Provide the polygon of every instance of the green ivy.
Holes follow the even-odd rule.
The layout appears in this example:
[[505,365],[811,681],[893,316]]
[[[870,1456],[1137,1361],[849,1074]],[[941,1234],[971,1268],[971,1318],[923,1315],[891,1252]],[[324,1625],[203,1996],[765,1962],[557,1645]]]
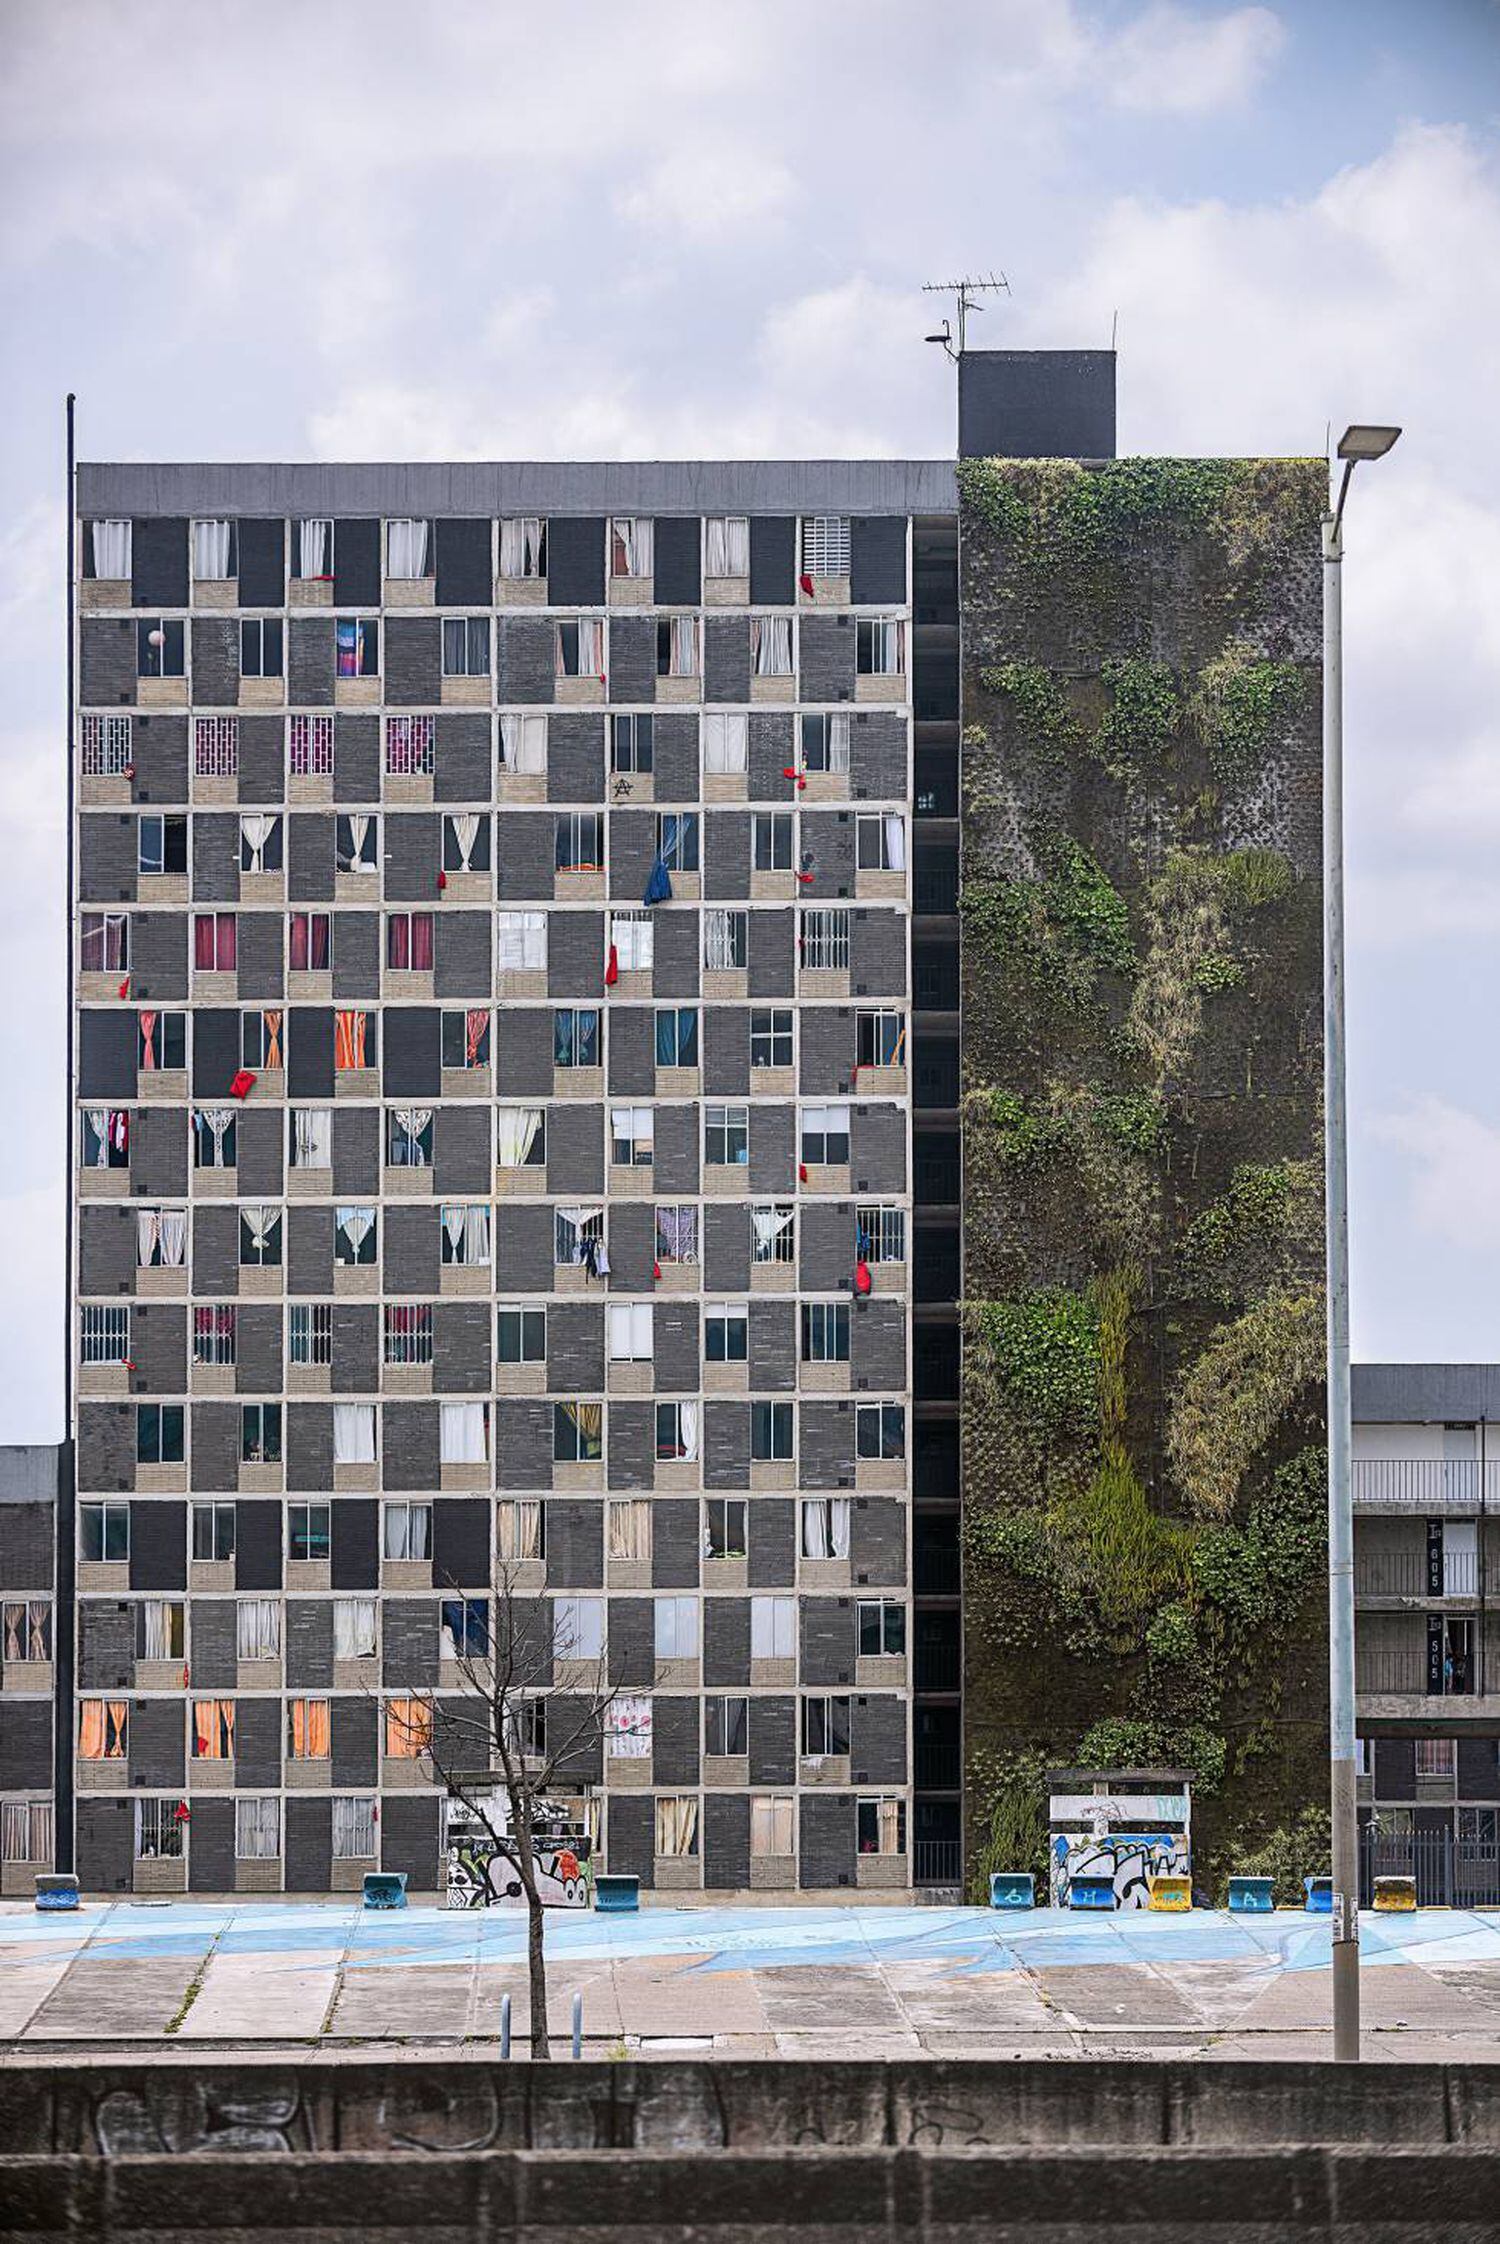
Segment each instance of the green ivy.
[[1200,1791],[1211,1794],[1224,1779],[1229,1754],[1224,1738],[1196,1724],[1178,1728],[1152,1719],[1129,1716],[1110,1716],[1092,1725],[1078,1745],[1078,1759],[1082,1766],[1111,1768],[1130,1767],[1182,1768],[1191,1773]]
[[980,671],[980,684],[985,691],[1006,699],[1013,707],[1025,744],[1042,763],[1060,763],[1065,753],[1079,746],[1083,733],[1072,713],[1065,690],[1052,671],[1037,663],[1010,662]]
[[1091,754],[1115,777],[1126,780],[1138,769],[1161,763],[1174,739],[1181,719],[1181,706],[1175,674],[1169,665],[1139,657],[1106,658],[1099,673],[1111,696],[1110,706],[1089,744]]
[[982,1304],[980,1322],[1003,1393],[1018,1414],[1041,1436],[1053,1439],[1084,1434],[1097,1419],[1099,1371],[1099,1311],[1090,1297],[1058,1287],[1005,1301]]
[[1230,852],[1222,861],[1222,875],[1226,905],[1231,909],[1260,910],[1281,901],[1291,887],[1292,869],[1286,858],[1272,848],[1256,847]]
[[1190,1563],[1195,1591],[1200,1598],[1218,1608],[1241,1643],[1253,1644],[1267,1635],[1282,1637],[1292,1624],[1313,1581],[1321,1576],[1326,1560],[1327,1466],[1322,1448],[1305,1449],[1278,1469],[1267,1492],[1252,1504],[1244,1522],[1205,1527],[1194,1540]]
[[1242,986],[1246,979],[1244,966],[1229,954],[1221,952],[1209,952],[1199,957],[1192,970],[1194,986],[1206,995],[1219,994]]
[[1038,836],[1034,845],[1039,876],[1031,880],[999,877],[966,879],[959,902],[967,937],[1020,970],[1046,996],[1069,1007],[1086,1007],[1092,1000],[1095,980],[1101,969],[1128,974],[1135,958],[1128,908],[1094,858],[1071,837],[1050,833]]
[[1234,645],[1201,671],[1190,708],[1215,778],[1222,784],[1241,788],[1260,775],[1275,737],[1298,711],[1303,695],[1303,675],[1293,663],[1255,657],[1246,649]]

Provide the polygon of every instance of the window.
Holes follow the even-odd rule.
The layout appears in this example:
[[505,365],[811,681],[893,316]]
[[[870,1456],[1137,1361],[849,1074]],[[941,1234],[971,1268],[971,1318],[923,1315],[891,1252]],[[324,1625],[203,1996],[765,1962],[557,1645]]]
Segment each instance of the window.
[[333,1609],[334,1656],[337,1661],[373,1657],[376,1651],[377,1601],[373,1596],[335,1598]]
[[334,1796],[332,1803],[332,1856],[334,1860],[374,1861],[376,1854],[376,1802],[373,1796]]
[[547,965],[547,914],[543,911],[506,911],[497,913],[497,964],[500,972],[545,972]]
[[195,973],[235,973],[237,964],[237,915],[233,912],[198,912],[193,918],[193,968]]
[[420,1697],[402,1696],[387,1700],[385,1708],[384,1743],[385,1757],[392,1760],[415,1760],[430,1749],[432,1738],[432,1707],[430,1701]]
[[801,1357],[805,1362],[847,1362],[849,1358],[849,1304],[845,1302],[803,1302],[801,1312]]
[[326,714],[293,716],[288,719],[287,751],[289,775],[293,777],[332,777],[334,770],[334,718]]
[[657,1403],[655,1411],[655,1452],[658,1460],[664,1462],[682,1462],[694,1460],[698,1455],[699,1412],[697,1403]]
[[182,1463],[184,1456],[184,1405],[143,1403],[136,1407],[136,1454],[138,1464],[154,1466]]
[[796,1259],[796,1218],[794,1205],[787,1203],[758,1203],[751,1207],[752,1245],[752,1262],[759,1265],[780,1264],[790,1266]]
[[240,868],[242,875],[279,874],[283,868],[283,825],[280,815],[261,813],[243,814],[240,819]]
[[898,619],[860,617],[856,626],[856,668],[859,675],[900,675],[905,669],[905,623]]
[[129,965],[129,918],[126,914],[84,911],[81,915],[80,967],[83,972],[125,972]]
[[603,1407],[599,1402],[556,1402],[553,1407],[553,1457],[555,1462],[586,1464],[598,1463],[602,1459]]
[[790,1859],[795,1855],[796,1801],[794,1795],[756,1795],[751,1797],[750,1850],[752,1858],[764,1859],[769,1858]]
[[143,1009],[138,1015],[138,1068],[147,1073],[160,1069],[182,1071],[186,1066],[187,1030],[185,1013],[177,1010],[161,1012]]
[[800,912],[799,955],[802,966],[807,970],[847,972],[849,967],[850,913],[845,907],[807,907]]
[[599,1252],[604,1243],[604,1210],[597,1206],[562,1205],[554,1209],[554,1263],[561,1266],[582,1263],[597,1275]]
[[858,869],[903,872],[906,865],[906,835],[904,818],[898,813],[861,813],[856,820],[856,859]]
[[329,972],[332,964],[331,914],[319,911],[292,911],[288,923],[288,969],[293,972]]
[[644,775],[652,773],[654,766],[654,720],[650,714],[616,715],[611,718],[611,769],[617,773]]
[[699,823],[695,812],[657,814],[657,855],[670,873],[696,873],[699,868]]
[[704,527],[703,572],[709,578],[743,578],[749,575],[749,518],[743,515],[707,516]]
[[545,1517],[543,1505],[534,1499],[508,1499],[498,1502],[496,1514],[497,1553],[502,1566],[541,1560],[545,1555]]
[[194,773],[200,778],[237,776],[238,718],[227,715],[197,717],[194,721]]
[[331,1508],[327,1502],[314,1503],[296,1502],[287,1506],[288,1536],[288,1559],[299,1563],[325,1561],[330,1557],[330,1524]]
[[407,581],[418,580],[432,573],[430,523],[425,520],[409,518],[390,518],[386,526],[386,574],[388,578]]
[[649,911],[637,909],[611,911],[609,941],[614,963],[621,972],[652,970],[654,961],[654,921]]
[[235,1552],[236,1507],[233,1502],[195,1501],[191,1507],[191,1553],[193,1561],[203,1563],[222,1563],[233,1559]]
[[710,971],[744,971],[747,965],[748,943],[748,915],[745,911],[714,907],[703,912],[703,966]]
[[372,814],[338,814],[335,823],[335,870],[340,875],[354,876],[377,875],[379,868],[379,819]]
[[488,617],[444,618],[442,625],[442,667],[444,676],[489,678],[490,672],[490,621]]
[[705,1500],[703,1554],[706,1558],[725,1559],[744,1559],[747,1552],[747,1506],[744,1498],[713,1497]]
[[81,1311],[81,1332],[80,1359],[83,1364],[124,1364],[129,1356],[130,1309],[125,1304],[86,1304]]
[[702,719],[703,769],[709,775],[745,774],[748,766],[748,720],[743,712],[709,712]]
[[479,1268],[489,1266],[491,1259],[491,1210],[487,1203],[448,1203],[439,1208],[441,1263],[449,1266]]
[[132,720],[130,715],[87,715],[81,719],[81,769],[84,776],[123,776],[132,760]]
[[336,674],[340,679],[379,675],[379,623],[377,618],[340,618],[335,625]]
[[385,771],[390,776],[430,776],[434,769],[434,724],[431,716],[387,716],[385,723]]
[[555,671],[559,677],[588,677],[602,681],[605,675],[605,628],[603,619],[595,617],[558,622],[555,627]]
[[374,1403],[335,1403],[333,1413],[333,1461],[336,1467],[342,1464],[375,1464],[377,1457],[377,1412]]
[[213,1367],[232,1367],[236,1361],[237,1312],[234,1304],[196,1305],[192,1312],[192,1361],[198,1365]]
[[558,814],[555,819],[555,868],[560,872],[603,872],[605,860],[604,839],[604,821],[602,813],[573,811]]
[[177,1799],[141,1798],[134,1803],[135,1840],[134,1845],[135,1858],[139,1861],[181,1857],[183,1853],[183,1831],[186,1818]]
[[856,1605],[858,1653],[862,1656],[902,1656],[906,1650],[906,1612],[903,1604],[891,1599],[858,1600]]
[[256,1403],[241,1406],[241,1460],[248,1463],[275,1464],[282,1461],[282,1406],[278,1403]]
[[383,1506],[383,1554],[387,1560],[430,1561],[432,1545],[432,1508],[430,1502],[390,1501]]
[[906,1802],[899,1798],[860,1798],[856,1804],[856,1851],[862,1855],[873,1854],[904,1857],[906,1851]]
[[283,627],[280,618],[243,618],[240,625],[240,669],[242,677],[280,678],[283,674]]
[[790,1462],[793,1457],[794,1416],[792,1403],[785,1401],[760,1401],[751,1404],[751,1455],[754,1462]]
[[751,623],[752,669],[755,676],[792,676],[794,668],[792,619],[787,616],[754,616]]
[[850,524],[848,518],[833,516],[812,516],[802,521],[802,572],[813,577],[844,577],[850,573]]
[[129,1167],[130,1117],[127,1111],[100,1107],[88,1107],[83,1110],[81,1132],[81,1165],[86,1168],[125,1168]]
[[441,865],[445,874],[464,873],[489,873],[491,862],[491,824],[488,815],[467,812],[443,814]]
[[281,1801],[276,1795],[239,1796],[235,1802],[235,1851],[237,1860],[276,1860],[280,1855]]
[[704,1700],[704,1754],[722,1757],[745,1757],[748,1753],[748,1700],[743,1696],[711,1696]]
[[741,1302],[706,1302],[703,1309],[704,1351],[706,1362],[748,1362],[748,1304]]
[[126,1759],[128,1744],[128,1703],[122,1699],[86,1699],[80,1699],[78,1718],[78,1758],[89,1761]]
[[752,818],[752,867],[755,872],[791,872],[793,864],[793,818],[788,812],[755,812]]
[[337,1266],[350,1268],[375,1265],[378,1258],[378,1216],[374,1206],[344,1204],[335,1208],[334,1259]]
[[748,1164],[749,1107],[709,1104],[704,1108],[704,1156],[706,1164],[712,1166],[739,1166]]
[[335,1043],[334,1047],[335,1069],[339,1072],[355,1072],[367,1069],[374,1059],[370,1012],[363,1009],[338,1009],[334,1016]]
[[697,1007],[657,1008],[655,1015],[655,1063],[658,1068],[669,1067],[696,1068],[699,1063],[699,1015]]
[[453,1661],[476,1661],[486,1659],[490,1645],[488,1598],[445,1598],[440,1605],[440,1656]]
[[293,522],[292,573],[299,580],[316,580],[331,579],[333,572],[334,538],[334,522],[327,518],[310,518]]
[[599,1660],[604,1656],[606,1611],[604,1598],[594,1596],[563,1596],[553,1599],[553,1650],[556,1657],[566,1660]]
[[100,519],[88,524],[89,537],[85,549],[85,572],[100,580],[117,581],[128,580],[132,573],[132,522],[127,519]]
[[650,1362],[653,1356],[653,1310],[651,1302],[635,1303],[610,1302],[607,1309],[608,1352],[611,1362],[633,1361]]
[[600,1014],[597,1008],[561,1007],[554,1011],[554,1062],[558,1068],[595,1068],[601,1064],[600,1043]]
[[150,1662],[175,1662],[183,1659],[185,1647],[185,1606],[182,1601],[152,1598],[142,1601],[136,1611],[136,1654],[138,1659]]
[[503,775],[544,774],[547,766],[547,720],[544,714],[507,712],[500,717],[500,770]]
[[1415,1742],[1415,1774],[1417,1779],[1452,1780],[1456,1773],[1456,1741],[1451,1738],[1418,1738]]
[[386,1161],[392,1168],[431,1169],[433,1156],[433,1115],[431,1109],[400,1107],[387,1110]]
[[691,678],[699,676],[699,624],[696,616],[672,616],[657,619],[656,672],[659,677]]
[[235,1703],[229,1697],[196,1698],[192,1703],[193,1758],[200,1760],[232,1760],[234,1755]]
[[440,1023],[440,1057],[442,1068],[466,1071],[477,1070],[489,1066],[491,1017],[487,1006],[459,1010],[447,1009],[442,1012]]
[[847,711],[822,714],[803,714],[800,719],[800,745],[802,766],[806,773],[847,773],[850,768],[850,720]]
[[247,1204],[241,1206],[239,1222],[239,1261],[241,1267],[280,1267],[282,1260],[283,1226],[281,1208],[266,1204]]
[[796,1657],[796,1599],[791,1596],[756,1595],[751,1598],[751,1656],[753,1660],[790,1660]]
[[802,1107],[800,1119],[800,1161],[807,1166],[847,1166],[850,1158],[850,1110],[846,1104],[826,1105],[809,1104]]
[[652,1747],[652,1703],[649,1696],[633,1694],[615,1698],[606,1709],[605,1724],[608,1755],[613,1759],[650,1759]]
[[185,673],[185,628],[182,619],[141,618],[137,623],[137,675],[142,678],[184,677]]
[[538,579],[546,576],[546,522],[540,517],[503,518],[500,523],[500,576],[511,579]]
[[236,1605],[237,1658],[241,1661],[252,1662],[279,1659],[281,1651],[280,1601],[276,1596],[240,1598]]
[[238,576],[237,522],[226,519],[199,519],[191,523],[192,574],[195,581],[222,581]]
[[652,1550],[650,1502],[642,1497],[609,1502],[606,1515],[606,1550],[610,1562],[649,1562]]
[[856,1404],[856,1458],[871,1460],[902,1460],[906,1453],[905,1426],[905,1405],[897,1403]]
[[791,1009],[775,1009],[753,1008],[750,1017],[750,1067],[755,1068],[791,1069],[793,1063],[793,1013]]
[[850,1748],[850,1698],[846,1695],[804,1695],[801,1704],[802,1757],[809,1759],[848,1755]]
[[292,1364],[302,1366],[328,1366],[331,1362],[331,1304],[298,1303],[291,1306],[289,1312],[289,1355]]
[[856,1065],[861,1068],[876,1066],[904,1066],[906,1057],[906,1019],[900,1012],[877,1010],[858,1010],[856,1016]]
[[53,1617],[51,1600],[43,1598],[6,1602],[0,1610],[0,1661],[6,1667],[19,1663],[47,1663],[52,1659]]
[[655,1802],[655,1829],[654,1852],[657,1858],[694,1858],[698,1851],[699,1801],[695,1794],[658,1795]]
[[185,1209],[143,1206],[136,1210],[137,1258],[139,1267],[183,1267],[187,1240],[187,1213]]
[[654,524],[650,517],[614,517],[610,525],[610,574],[615,577],[649,577],[653,575]]
[[143,877],[185,874],[187,869],[187,819],[180,815],[142,814],[138,823],[138,874]]
[[546,1312],[544,1308],[502,1303],[497,1307],[497,1360],[502,1364],[546,1363]]
[[650,1166],[654,1155],[654,1111],[648,1106],[611,1106],[611,1161],[614,1166]]
[[664,1264],[696,1265],[698,1259],[698,1209],[693,1203],[661,1203],[655,1207],[655,1260]]
[[387,1304],[383,1307],[383,1360],[387,1366],[401,1367],[430,1366],[433,1360],[432,1308],[429,1304]]
[[696,1597],[686,1596],[657,1596],[654,1600],[654,1634],[655,1656],[658,1661],[673,1659],[697,1659],[699,1647],[699,1609]]
[[432,913],[419,911],[388,913],[386,921],[386,966],[393,972],[431,973],[433,969],[433,943],[434,921]]
[[906,1217],[903,1208],[879,1204],[857,1203],[855,1212],[857,1249],[860,1256],[872,1264],[904,1264],[906,1260]]
[[801,1502],[801,1551],[804,1558],[815,1560],[848,1560],[850,1552],[851,1505],[848,1497],[816,1496],[803,1498]]
[[49,1800],[7,1800],[0,1804],[0,1859],[6,1862],[33,1865],[51,1864],[54,1856],[54,1822],[53,1803]]
[[489,1416],[487,1404],[480,1402],[442,1402],[439,1406],[440,1460],[443,1464],[484,1465],[489,1455]]

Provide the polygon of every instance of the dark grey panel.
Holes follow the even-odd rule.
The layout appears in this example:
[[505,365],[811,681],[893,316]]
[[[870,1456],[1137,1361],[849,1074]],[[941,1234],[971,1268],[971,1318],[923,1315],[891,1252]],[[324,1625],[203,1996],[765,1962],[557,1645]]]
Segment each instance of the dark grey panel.
[[795,598],[796,554],[796,519],[791,516],[777,516],[751,513],[749,524],[750,570],[750,600],[753,605],[790,605]]

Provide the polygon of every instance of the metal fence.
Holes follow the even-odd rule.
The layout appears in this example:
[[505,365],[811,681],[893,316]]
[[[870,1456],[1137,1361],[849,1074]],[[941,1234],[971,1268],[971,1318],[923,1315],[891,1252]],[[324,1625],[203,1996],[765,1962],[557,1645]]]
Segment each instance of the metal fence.
[[913,1850],[913,1878],[916,1885],[959,1885],[962,1875],[962,1844],[960,1840],[932,1840],[916,1839]]
[[1351,1470],[1354,1506],[1427,1512],[1472,1511],[1479,1509],[1482,1472],[1485,1507],[1500,1509],[1500,1462],[1456,1461],[1430,1460],[1356,1460]]
[[1355,1594],[1367,1597],[1476,1597],[1479,1593],[1479,1571],[1477,1551],[1443,1551],[1436,1578],[1426,1551],[1361,1552],[1356,1554]]
[[1390,1835],[1367,1830],[1361,1833],[1361,1906],[1372,1906],[1376,1877],[1399,1876],[1415,1878],[1419,1906],[1500,1908],[1500,1845],[1493,1841],[1462,1838],[1449,1829]]

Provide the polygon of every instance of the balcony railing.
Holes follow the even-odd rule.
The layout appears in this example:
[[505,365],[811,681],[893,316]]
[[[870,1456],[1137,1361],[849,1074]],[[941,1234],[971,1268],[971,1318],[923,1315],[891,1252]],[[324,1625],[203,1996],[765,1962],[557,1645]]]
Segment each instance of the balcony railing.
[[951,1744],[927,1744],[917,1743],[914,1755],[915,1783],[920,1790],[957,1790],[961,1776],[961,1747]]
[[1446,1511],[1475,1512],[1480,1508],[1482,1470],[1485,1507],[1500,1510],[1500,1462],[1487,1460],[1482,1469],[1478,1461],[1408,1460],[1355,1460],[1351,1471],[1354,1507],[1438,1513]]
[[1428,1666],[1425,1643],[1408,1650],[1365,1649],[1359,1653],[1356,1682],[1357,1694],[1421,1696],[1428,1699],[1473,1697],[1477,1687],[1473,1660],[1457,1660],[1445,1666],[1436,1688]]
[[914,1586],[916,1595],[947,1596],[958,1594],[961,1584],[961,1559],[958,1550],[950,1548],[923,1548],[919,1541],[914,1552]]
[[947,1691],[958,1690],[961,1680],[962,1664],[960,1647],[955,1643],[923,1643],[919,1640],[916,1646],[914,1668],[914,1688],[920,1692],[926,1690]]
[[962,1875],[962,1845],[960,1840],[930,1840],[916,1839],[913,1850],[913,1878],[916,1885],[958,1885]]
[[1479,1566],[1476,1552],[1445,1552],[1442,1556],[1439,1585],[1435,1588],[1426,1552],[1377,1552],[1356,1554],[1355,1585],[1357,1597],[1473,1598],[1479,1595]]

